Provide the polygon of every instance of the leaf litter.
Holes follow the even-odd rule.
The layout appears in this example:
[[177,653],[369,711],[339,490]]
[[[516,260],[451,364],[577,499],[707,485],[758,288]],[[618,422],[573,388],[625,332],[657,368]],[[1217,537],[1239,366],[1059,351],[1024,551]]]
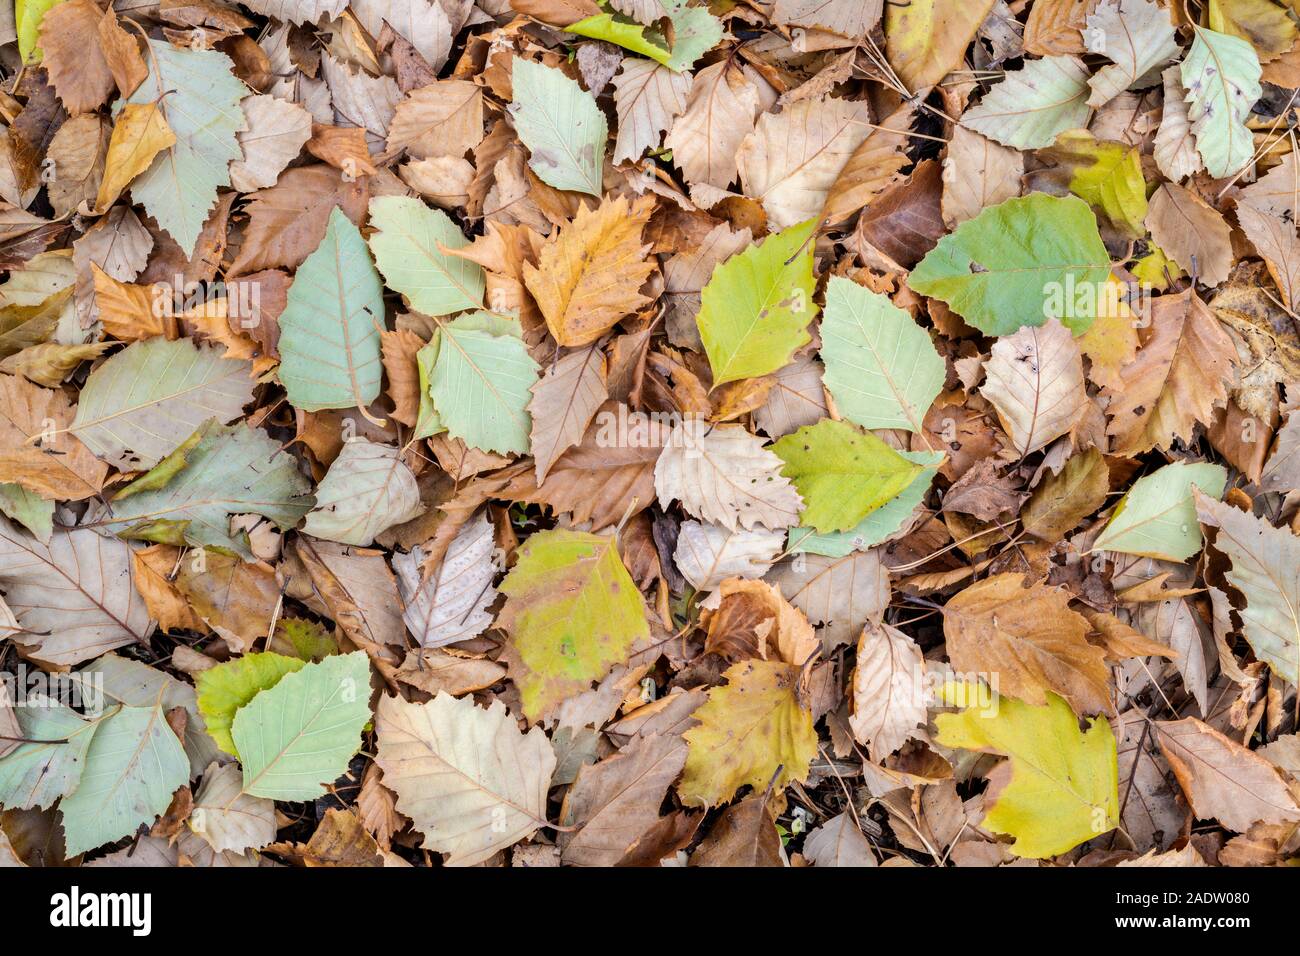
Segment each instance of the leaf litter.
[[170,0],[115,10],[96,0],[19,0],[0,27],[0,859],[24,865],[963,866],[1284,865],[1300,854],[1300,291],[1296,138],[1300,16],[1275,0],[811,2],[804,0]]

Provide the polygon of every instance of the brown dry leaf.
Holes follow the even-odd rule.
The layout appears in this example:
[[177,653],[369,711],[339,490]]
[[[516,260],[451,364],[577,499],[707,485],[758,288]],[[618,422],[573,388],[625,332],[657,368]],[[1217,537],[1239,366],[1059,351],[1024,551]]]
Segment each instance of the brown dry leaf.
[[527,408],[532,419],[530,447],[534,457],[537,482],[543,484],[551,468],[563,453],[579,443],[597,412],[608,398],[606,385],[607,365],[604,354],[594,347],[568,353],[550,367],[531,389],[533,396]]
[[1108,387],[1103,393],[1109,398],[1107,431],[1116,454],[1135,455],[1155,447],[1171,448],[1175,439],[1191,440],[1196,422],[1210,423],[1214,407],[1227,401],[1227,386],[1232,380],[1237,350],[1210,308],[1190,289],[1178,295],[1163,295],[1152,304],[1149,334],[1133,363],[1120,370],[1121,388]]
[[701,185],[724,189],[735,179],[737,172],[737,156],[741,143],[753,128],[759,111],[759,94],[757,86],[731,60],[724,60],[698,71],[693,80],[684,109],[675,120],[665,139],[665,146],[673,152],[674,162],[691,186]]
[[1218,212],[1189,190],[1174,183],[1164,183],[1151,198],[1145,224],[1156,244],[1185,271],[1198,277],[1199,281],[1210,287],[1218,286],[1227,279],[1233,263],[1229,225]]
[[1046,703],[1048,690],[1060,695],[1081,715],[1114,711],[1102,651],[1085,640],[1090,628],[1087,620],[1069,608],[1066,594],[1040,583],[1024,584],[1021,574],[998,574],[963,589],[944,606],[944,630],[949,658],[958,671],[997,675],[999,692],[1038,706]]
[[639,736],[623,750],[593,766],[583,766],[565,797],[560,819],[575,829],[559,834],[562,863],[580,866],[613,866],[659,821],[658,809],[668,788],[681,772],[685,762],[687,746],[680,736],[655,735]]
[[779,661],[801,667],[820,652],[820,645],[806,616],[783,597],[779,588],[761,581],[732,578],[722,582],[718,591],[720,604],[708,617],[706,650],[733,662],[754,658]]
[[42,388],[24,378],[12,375],[0,375],[0,482],[13,482],[46,499],[82,500],[99,494],[107,478],[108,467],[67,430],[73,422],[74,409],[63,390]]
[[392,415],[395,420],[412,428],[416,425],[419,410],[421,389],[416,354],[426,343],[415,333],[405,329],[381,332],[382,359],[388,382],[387,393],[394,406]]
[[1268,761],[1192,716],[1178,721],[1156,721],[1154,725],[1159,744],[1196,816],[1202,819],[1217,819],[1230,830],[1246,834],[1254,823],[1294,823],[1300,820],[1300,809],[1293,783]]
[[942,211],[945,224],[950,228],[976,216],[983,209],[1019,195],[1021,190],[1020,178],[1024,173],[1024,157],[1021,152],[1001,145],[963,126],[956,126],[943,165],[943,184]]
[[399,103],[388,129],[386,154],[393,157],[403,151],[413,159],[441,156],[461,158],[480,144],[484,136],[484,107],[482,90],[473,83],[461,80],[442,80],[427,85],[413,91]]
[[103,104],[114,87],[114,77],[100,44],[91,39],[97,38],[104,15],[93,0],[65,0],[54,6],[40,22],[40,42],[44,53],[42,64],[49,74],[49,80],[70,114],[94,111]]
[[258,639],[269,637],[280,596],[274,569],[264,562],[245,562],[237,557],[212,551],[182,562],[173,582],[174,587],[188,602],[196,614],[238,653],[247,653]]
[[873,761],[880,762],[901,747],[926,721],[927,709],[922,690],[924,686],[924,662],[920,649],[910,637],[886,623],[877,623],[864,629],[857,645],[856,666],[852,675],[851,694],[852,709],[849,720],[854,739],[866,746]]
[[623,197],[604,202],[595,210],[580,209],[570,226],[563,228],[542,247],[537,265],[523,264],[524,282],[537,303],[555,340],[562,346],[586,346],[608,331],[621,318],[649,302],[638,290],[656,266],[645,258],[650,246],[642,244],[642,231],[656,204],[649,195],[630,205]]
[[136,586],[144,600],[150,615],[162,630],[192,630],[207,634],[211,630],[172,582],[172,575],[179,572],[183,551],[178,547],[162,544],[155,544],[131,553]]
[[770,792],[764,793],[755,792],[725,810],[692,855],[689,865],[716,867],[779,867],[784,865],[781,841],[776,828],[770,801]]
[[1096,448],[1091,448],[1070,458],[1059,472],[1048,476],[1032,494],[1021,512],[1021,521],[1026,531],[1042,540],[1052,542],[1059,540],[1076,527],[1083,519],[1103,507],[1109,492],[1109,470],[1104,457]]

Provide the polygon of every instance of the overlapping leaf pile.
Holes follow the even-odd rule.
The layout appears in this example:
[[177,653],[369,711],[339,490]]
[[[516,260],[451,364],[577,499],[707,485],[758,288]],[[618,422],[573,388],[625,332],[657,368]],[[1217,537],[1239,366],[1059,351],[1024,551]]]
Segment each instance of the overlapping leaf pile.
[[0,862],[123,865],[1278,865],[1300,854],[1300,250],[1296,140],[1300,17],[1274,0],[910,0],[164,0],[109,8],[98,0],[20,0],[2,31],[0,212]]

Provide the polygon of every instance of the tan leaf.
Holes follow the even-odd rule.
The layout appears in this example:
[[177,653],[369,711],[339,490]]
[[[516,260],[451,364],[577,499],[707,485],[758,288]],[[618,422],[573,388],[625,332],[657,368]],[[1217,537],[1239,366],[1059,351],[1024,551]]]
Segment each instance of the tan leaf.
[[543,484],[550,469],[563,453],[580,442],[597,411],[608,398],[606,386],[606,362],[604,354],[593,346],[564,356],[546,370],[545,374],[531,388],[533,396],[528,406],[532,421],[530,446],[534,459],[537,481]]
[[46,156],[48,169],[52,169],[53,177],[47,184],[47,196],[57,216],[69,216],[76,212],[84,202],[88,206],[94,202],[102,179],[111,131],[109,126],[100,116],[87,114],[73,117],[60,128],[51,141]]
[[99,494],[107,475],[107,466],[96,458],[87,447],[67,431],[73,420],[75,410],[61,389],[44,389],[18,376],[0,375],[0,482],[14,482],[47,499],[80,500]]
[[655,487],[661,507],[668,507],[673,500],[680,500],[688,514],[733,530],[740,526],[750,529],[759,524],[773,531],[796,524],[803,502],[788,478],[780,474],[784,462],[741,426],[710,426],[696,419],[686,419],[676,425],[655,469]]
[[672,126],[675,118],[686,109],[693,78],[688,72],[679,73],[648,59],[624,56],[619,74],[613,77],[614,99],[618,116],[617,136],[613,158],[615,164],[626,160],[639,161],[647,149],[657,148],[662,134]]
[[865,627],[878,623],[889,603],[890,595],[889,574],[876,551],[855,551],[838,558],[812,554],[796,555],[793,560],[783,562],[769,578],[795,607],[803,611],[811,622],[819,627],[821,635],[828,647],[849,643]]
[[722,582],[718,591],[719,606],[709,617],[706,650],[734,662],[754,658],[778,660],[800,668],[820,652],[820,645],[808,620],[803,613],[786,601],[778,588],[761,581],[732,578]]
[[1083,53],[1085,49],[1081,32],[1087,16],[1097,5],[1098,0],[1039,0],[1031,6],[1025,27],[1024,41],[1025,51],[1042,56]]
[[1047,704],[1047,691],[1055,692],[1067,700],[1078,716],[1113,711],[1103,649],[1092,646],[1085,638],[1090,629],[1087,620],[1069,608],[1066,593],[1036,582],[1024,588],[1021,574],[1009,573],[991,576],[959,592],[944,606],[944,630],[949,658],[955,670],[997,676],[998,691],[1036,706]]
[[851,689],[852,710],[848,720],[855,739],[867,747],[872,761],[880,762],[904,744],[927,719],[927,707],[924,692],[924,661],[920,649],[910,637],[888,624],[876,623],[866,626],[859,639]]
[[171,291],[149,286],[120,282],[92,263],[91,268],[99,317],[106,333],[122,341],[130,342],[161,336],[174,339],[178,333],[172,311]]
[[943,165],[943,180],[942,213],[945,224],[950,228],[979,214],[984,209],[1021,194],[1021,177],[1024,173],[1024,155],[1019,151],[999,144],[959,124],[954,130]]
[[1087,398],[1080,352],[1069,331],[1054,317],[1038,327],[1025,326],[1012,335],[1001,337],[993,346],[990,360],[985,363],[986,381],[980,392],[995,408],[1004,428],[1011,438],[1014,451],[1022,458],[1072,430],[1085,410]]
[[542,729],[534,727],[525,736],[500,701],[494,701],[487,710],[476,707],[471,697],[458,700],[442,692],[429,703],[415,704],[387,694],[380,698],[376,718],[378,745],[377,761],[383,772],[385,785],[397,795],[397,808],[411,819],[426,848],[448,854],[447,865],[474,865],[526,837],[545,824],[547,789],[555,764],[555,755]]
[[665,146],[673,151],[673,160],[690,185],[704,184],[725,190],[735,178],[737,171],[737,156],[741,143],[753,128],[759,109],[758,88],[728,58],[697,71],[693,80],[685,109],[675,121],[665,140]]
[[240,104],[248,127],[236,135],[243,152],[243,159],[232,161],[230,167],[231,186],[241,192],[250,192],[275,185],[280,174],[299,154],[303,146],[312,136],[312,117],[303,107],[269,95],[257,95],[244,98]]
[[1104,457],[1095,447],[1070,458],[1058,473],[1049,475],[1038,487],[1023,508],[1020,517],[1026,531],[1042,540],[1054,543],[1062,539],[1066,533],[1076,528],[1081,521],[1104,505],[1109,491],[1109,470]]
[[826,97],[798,101],[778,114],[766,113],[760,117],[754,130],[741,144],[737,156],[740,176],[746,195],[761,202],[773,230],[782,229],[819,215],[829,192],[850,158],[869,133],[870,112],[865,102]]
[[449,156],[463,159],[465,154],[477,147],[484,137],[484,115],[482,90],[474,83],[458,79],[448,79],[434,82],[413,91],[399,103],[388,129],[387,155],[394,156],[403,151],[413,158],[418,159],[434,156]]
[[1231,229],[1220,214],[1190,191],[1173,183],[1165,183],[1151,198],[1145,223],[1157,245],[1185,271],[1198,277],[1199,281],[1210,287],[1217,286],[1227,279],[1234,260],[1230,239]]
[[1109,397],[1107,434],[1112,438],[1115,454],[1135,455],[1155,447],[1170,448],[1175,439],[1191,440],[1196,422],[1210,423],[1214,407],[1227,401],[1226,386],[1232,379],[1236,350],[1212,311],[1189,289],[1180,294],[1160,296],[1152,302],[1150,334],[1134,362],[1120,370],[1121,388],[1108,388],[1102,393]]
[[637,737],[622,751],[595,764],[581,767],[574,783],[566,794],[561,813],[562,822],[575,829],[560,833],[559,842],[564,864],[580,866],[611,866],[617,863],[634,843],[659,820],[659,808],[669,787],[682,771],[688,748],[679,736],[656,735]]
[[1154,726],[1159,744],[1196,816],[1202,819],[1216,819],[1230,830],[1245,834],[1255,822],[1292,823],[1300,821],[1300,808],[1292,785],[1274,765],[1195,718],[1190,717],[1177,721],[1155,721]]

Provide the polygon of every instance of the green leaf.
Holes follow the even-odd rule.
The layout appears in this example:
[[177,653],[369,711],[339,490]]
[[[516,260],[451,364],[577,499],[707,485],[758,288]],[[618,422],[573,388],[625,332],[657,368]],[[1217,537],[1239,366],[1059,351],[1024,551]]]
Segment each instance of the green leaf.
[[244,793],[280,800],[312,800],[322,795],[324,786],[343,774],[360,744],[360,733],[370,718],[369,662],[363,650],[331,657],[283,676],[273,687],[258,694],[235,713],[231,735],[244,769]]
[[223,426],[211,421],[196,432],[198,438],[178,470],[159,486],[153,471],[140,478],[147,489],[136,493],[134,484],[113,500],[110,512],[91,523],[123,537],[176,545],[211,546],[232,551],[251,561],[252,554],[243,532],[238,537],[230,533],[230,516],[237,514],[257,514],[269,519],[282,529],[292,528],[312,508],[309,481],[299,473],[296,460],[265,433],[242,424]]
[[634,643],[650,636],[642,598],[623,563],[614,538],[566,530],[550,530],[531,535],[520,548],[518,561],[499,588],[508,598],[496,624],[510,634],[507,654],[511,678],[519,690],[524,714],[534,722],[568,697],[585,691],[614,665],[626,661]]
[[80,782],[85,765],[86,754],[100,721],[86,719],[53,698],[33,696],[14,709],[22,735],[32,741],[51,741],[39,743],[24,743],[0,760],[0,806],[9,809],[49,808],[59,798],[74,791]]
[[1060,164],[1068,178],[1065,183],[1068,189],[1102,214],[1120,233],[1129,238],[1140,238],[1147,233],[1144,223],[1148,208],[1146,184],[1142,171],[1139,149],[1122,143],[1099,141],[1087,130],[1070,130],[1061,134],[1052,148],[1043,152],[1044,157]]
[[476,313],[460,317],[438,330],[438,353],[430,378],[429,390],[440,420],[452,436],[463,439],[470,447],[507,454],[527,454],[532,421],[527,406],[540,371],[513,323],[496,320],[487,313]]
[[793,352],[811,340],[807,329],[818,310],[811,297],[814,289],[812,238],[819,223],[810,219],[771,236],[717,266],[702,292],[698,323],[701,338],[712,368],[714,388],[728,382],[770,374],[788,364]]
[[513,100],[509,108],[518,136],[530,151],[529,165],[541,180],[556,189],[582,192],[600,198],[602,190],[603,163],[608,131],[606,118],[597,105],[594,97],[560,71],[515,57],[513,61]]
[[322,624],[305,619],[293,617],[281,617],[276,623],[274,634],[268,644],[268,649],[307,661],[318,661],[339,652],[338,644]]
[[1001,144],[1018,149],[1036,149],[1050,146],[1063,131],[1087,126],[1091,110],[1087,103],[1090,93],[1087,70],[1079,60],[1071,56],[1049,56],[1038,59],[1027,59],[1020,70],[1008,72],[979,102],[962,116],[963,125]]
[[[939,744],[1010,757],[1010,774],[994,797],[980,826],[1016,838],[1010,849],[1021,857],[1044,858],[1063,853],[1118,826],[1119,816],[1117,746],[1108,721],[1099,717],[1089,719],[1087,731],[1080,733],[1078,720],[1064,700],[1049,691],[1047,705],[1033,706],[1015,699],[993,695],[991,700],[955,713],[940,713],[935,719]],[[942,690],[945,704],[961,706],[980,695],[972,686],[949,683]]]
[[667,65],[672,59],[666,38],[658,31],[619,14],[605,12],[590,16],[564,28],[564,32],[604,41],[650,58],[659,63]]
[[703,6],[688,7],[683,0],[664,0],[662,5],[672,23],[673,35],[671,50],[667,37],[655,26],[647,26],[617,12],[611,12],[607,4],[600,5],[603,11],[563,28],[566,32],[605,41],[643,55],[678,72],[688,69],[701,56],[716,45],[722,38],[722,23]]
[[62,0],[15,0],[15,23],[20,59],[24,64],[39,63],[42,58],[42,52],[38,47],[40,26],[45,14]]
[[[147,105],[160,100],[160,111],[177,139],[173,145],[161,151],[150,166],[130,186],[131,195],[177,242],[188,257],[192,254],[220,187],[230,186],[229,162],[244,158],[236,133],[247,130],[247,122],[239,103],[248,89],[234,73],[231,58],[218,51],[174,46],[165,40],[150,40],[147,58],[150,74],[125,103]],[[120,99],[114,108],[115,114],[124,103]]]
[[483,308],[484,272],[479,265],[465,258],[446,254],[443,249],[460,249],[470,244],[459,228],[440,210],[430,208],[417,198],[385,195],[370,201],[370,223],[377,231],[370,236],[370,247],[389,287],[405,296],[413,309],[430,316],[441,316],[473,308]]
[[1244,167],[1254,155],[1254,136],[1245,124],[1252,107],[1262,94],[1260,83],[1261,66],[1254,48],[1245,40],[1194,25],[1194,43],[1180,66],[1182,84],[1187,91],[1188,115],[1197,148],[1210,175],[1216,178],[1230,176]]
[[846,531],[820,534],[814,528],[802,526],[790,529],[787,545],[789,553],[802,552],[832,557],[843,557],[855,551],[864,551],[896,534],[904,525],[921,503],[929,489],[935,473],[945,457],[939,452],[904,452],[898,453],[907,460],[922,466],[921,470],[905,489],[878,509],[870,513],[854,527]]
[[41,542],[48,544],[53,532],[53,513],[56,502],[42,498],[17,483],[0,483],[0,512],[23,525]]
[[424,512],[414,474],[402,459],[402,450],[394,446],[379,444],[356,437],[346,442],[316,491],[316,506],[307,517],[303,532],[318,538],[354,545],[368,546],[382,532],[392,526],[410,520]]
[[75,791],[60,802],[68,855],[79,854],[134,833],[141,824],[149,823],[166,811],[177,788],[189,781],[190,763],[179,740],[167,721],[161,699],[148,707],[123,706],[104,718],[92,736],[80,782]]
[[1077,334],[1087,329],[1095,315],[1073,315],[1073,290],[1092,284],[1099,289],[1110,274],[1110,259],[1098,233],[1096,219],[1086,203],[1076,197],[1055,197],[1035,192],[1029,196],[1013,198],[986,209],[940,240],[909,276],[908,285],[918,293],[940,299],[972,325],[988,335],[1007,335],[1026,325],[1038,326],[1053,316]]
[[776,442],[771,448],[786,464],[781,474],[793,480],[806,505],[801,521],[822,533],[847,531],[906,489],[923,470],[923,466],[905,458],[872,433],[861,431],[844,422],[824,419],[814,425],[804,427]]
[[302,669],[307,661],[270,652],[248,654],[231,660],[201,672],[195,678],[198,707],[205,719],[208,732],[221,750],[236,756],[238,752],[230,731],[236,713],[259,693],[276,685],[284,675]]
[[944,361],[935,350],[928,334],[905,312],[893,304],[888,297],[834,275],[828,282],[824,317],[820,327],[822,340],[821,355],[826,367],[824,382],[834,396],[837,408],[845,418],[867,429],[903,429],[920,433],[924,416],[943,386],[946,373]]
[[446,428],[434,405],[429,391],[433,372],[438,357],[440,336],[435,332],[431,340],[418,351],[416,357],[419,378],[420,398],[417,419],[412,439],[419,440],[444,432]]
[[382,372],[380,331],[384,324],[383,286],[360,232],[339,207],[332,210],[324,239],[299,268],[289,290],[287,304],[279,319],[281,332],[278,347],[281,357],[279,375],[293,407],[307,411],[368,406],[379,394]]
[[223,346],[197,345],[186,337],[171,342],[159,337],[131,344],[98,366],[90,375],[82,391],[71,432],[101,458],[125,472],[152,468],[210,418],[225,423],[240,416],[243,406],[252,400],[253,384],[250,362],[226,359]]
[[1218,464],[1177,462],[1165,466],[1135,482],[1119,503],[1102,533],[1093,544],[1092,551],[1113,551],[1179,562],[1185,561],[1201,549],[1203,538],[1197,519],[1193,487],[1216,499],[1222,496],[1227,482],[1227,470]]

